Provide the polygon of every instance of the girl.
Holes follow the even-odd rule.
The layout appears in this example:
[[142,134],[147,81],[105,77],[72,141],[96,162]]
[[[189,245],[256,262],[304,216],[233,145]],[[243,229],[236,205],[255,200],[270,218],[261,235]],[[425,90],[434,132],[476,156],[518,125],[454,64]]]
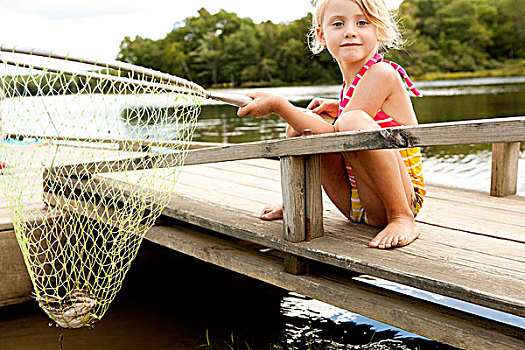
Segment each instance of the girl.
[[[239,110],[237,115],[259,117],[274,113],[288,122],[287,137],[301,136],[303,130],[309,129],[316,134],[374,129],[404,125],[416,125],[417,121],[409,96],[399,72],[404,75],[404,79],[415,94],[419,94],[402,68],[396,64],[385,60],[378,53],[380,48],[396,47],[401,39],[395,22],[382,0],[317,0],[312,30],[314,39],[310,44],[313,52],[318,54],[325,46],[338,63],[344,80],[340,101],[314,99],[308,107],[318,114],[330,114],[334,119],[303,113],[281,97],[267,93],[248,94],[255,100]],[[365,223],[382,229],[368,245],[382,249],[407,245],[419,237],[419,230],[415,222],[415,217],[420,209],[426,192],[422,174],[419,148],[399,150],[378,150],[347,152],[340,154],[323,154],[322,159],[322,185],[327,195],[344,215],[354,222]],[[273,219],[282,217],[282,205],[266,207],[261,219]]]

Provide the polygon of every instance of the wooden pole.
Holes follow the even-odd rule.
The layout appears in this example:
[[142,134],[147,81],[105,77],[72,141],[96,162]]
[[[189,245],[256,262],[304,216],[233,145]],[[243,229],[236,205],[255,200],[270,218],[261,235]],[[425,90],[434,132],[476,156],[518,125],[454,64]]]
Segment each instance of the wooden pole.
[[324,236],[323,235],[323,216],[321,182],[320,155],[314,155],[310,156],[293,156],[281,158],[281,178],[283,201],[284,237],[287,241],[294,242],[300,242]]
[[491,196],[500,197],[508,196],[516,194],[517,190],[518,168],[518,164],[520,148],[520,142],[513,142],[511,143],[494,143],[492,149],[492,164],[491,187],[490,194]]
[[305,157],[305,197],[306,225],[305,233],[307,242],[312,239],[321,237],[324,235],[323,222],[323,214],[321,180],[321,155],[318,154]]
[[[305,156],[289,156],[281,158],[281,179],[283,199],[283,218],[284,236],[285,240],[297,243],[298,242],[306,241],[323,236],[323,216],[321,182],[321,155],[307,155]],[[297,275],[309,273],[309,263],[306,259],[290,254],[286,254],[284,258],[284,268],[286,272]]]
[[301,156],[289,156],[281,158],[280,162],[281,166],[281,178],[283,202],[283,206],[284,236],[285,240],[292,242],[300,242],[306,240],[306,193],[305,158]]

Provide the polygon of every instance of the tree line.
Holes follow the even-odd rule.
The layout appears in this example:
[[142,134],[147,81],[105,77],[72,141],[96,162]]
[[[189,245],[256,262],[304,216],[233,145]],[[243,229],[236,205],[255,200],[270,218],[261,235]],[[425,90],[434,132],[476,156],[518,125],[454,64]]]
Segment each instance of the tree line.
[[[240,18],[236,14],[222,10],[212,15],[204,8],[198,11],[198,16],[190,17],[175,24],[173,30],[160,40],[153,40],[138,36],[134,38],[126,37],[121,43],[118,59],[135,64],[174,74],[205,86],[267,86],[309,84],[328,84],[339,83],[341,79],[337,65],[326,51],[319,55],[313,56],[307,46],[307,34],[312,18],[311,14],[289,23],[273,23],[269,21],[256,24],[250,18]],[[525,0],[404,0],[398,12],[406,43],[403,50],[388,52],[386,56],[406,67],[410,74],[417,77],[434,72],[470,72],[503,67],[511,62],[522,62],[525,55],[524,37],[525,33]]]

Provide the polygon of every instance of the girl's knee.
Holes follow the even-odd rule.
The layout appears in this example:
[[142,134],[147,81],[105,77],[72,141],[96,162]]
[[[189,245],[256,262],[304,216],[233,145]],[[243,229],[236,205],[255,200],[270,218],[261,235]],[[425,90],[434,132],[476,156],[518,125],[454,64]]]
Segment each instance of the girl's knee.
[[370,115],[363,111],[359,110],[344,112],[337,120],[335,124],[336,131],[340,132],[349,131],[356,131],[363,130],[376,129],[380,128]]

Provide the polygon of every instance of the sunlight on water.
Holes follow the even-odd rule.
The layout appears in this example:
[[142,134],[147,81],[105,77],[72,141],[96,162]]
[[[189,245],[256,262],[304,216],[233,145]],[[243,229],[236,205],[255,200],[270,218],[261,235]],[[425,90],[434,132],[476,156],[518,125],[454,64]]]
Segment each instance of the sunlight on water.
[[[425,176],[425,182],[443,184],[455,187],[477,190],[489,192],[491,183],[491,169],[492,165],[491,152],[488,150],[482,150],[475,153],[467,154],[428,155],[424,154],[423,160]],[[525,180],[523,174],[525,174],[525,152],[521,151],[518,166],[518,175],[522,175],[518,178],[517,195],[525,196]]]
[[444,305],[476,315],[481,315],[511,325],[518,327],[525,328],[525,318],[513,315],[481,306],[444,296],[438,294],[407,286],[372,276],[363,276],[365,275],[354,278],[354,279],[383,288],[394,291],[438,304]]

